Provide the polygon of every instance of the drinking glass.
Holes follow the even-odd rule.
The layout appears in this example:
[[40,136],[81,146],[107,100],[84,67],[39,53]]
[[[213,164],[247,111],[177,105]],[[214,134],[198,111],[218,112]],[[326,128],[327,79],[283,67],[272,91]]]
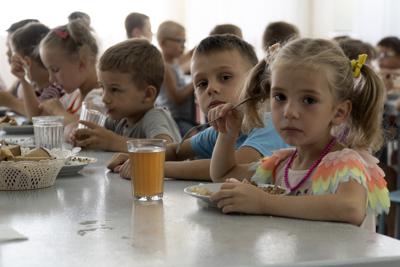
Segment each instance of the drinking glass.
[[[79,120],[92,122],[98,125],[103,126],[105,122],[106,118],[106,116],[100,111],[90,107],[87,102],[83,102],[82,105],[81,109],[80,116]],[[87,128],[85,125],[81,124],[79,124],[78,127],[78,129]]]
[[136,200],[142,201],[161,200],[163,196],[164,174],[164,168],[166,145],[166,141],[161,139],[136,139],[127,141],[128,150],[131,163],[131,178],[133,195]]
[[43,147],[48,149],[59,148],[61,149],[64,138],[64,120],[62,116],[38,116],[32,118],[34,131],[35,147]]

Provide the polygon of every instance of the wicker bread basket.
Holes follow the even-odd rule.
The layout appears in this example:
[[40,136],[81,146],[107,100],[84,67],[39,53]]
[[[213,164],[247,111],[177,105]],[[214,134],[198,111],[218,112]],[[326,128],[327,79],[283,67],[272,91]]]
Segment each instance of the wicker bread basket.
[[0,190],[28,190],[48,187],[54,185],[57,176],[59,172],[64,165],[65,159],[45,159],[47,160],[33,161],[0,161]]

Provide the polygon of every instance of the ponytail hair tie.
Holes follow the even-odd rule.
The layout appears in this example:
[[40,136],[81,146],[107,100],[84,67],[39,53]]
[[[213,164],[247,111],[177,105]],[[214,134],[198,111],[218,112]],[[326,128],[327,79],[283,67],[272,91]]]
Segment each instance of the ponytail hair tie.
[[68,38],[69,34],[66,30],[58,30],[60,29],[54,31],[57,36],[64,40]]
[[351,63],[353,75],[356,78],[360,77],[361,69],[365,63],[367,58],[367,54],[360,54],[357,60],[351,60]]

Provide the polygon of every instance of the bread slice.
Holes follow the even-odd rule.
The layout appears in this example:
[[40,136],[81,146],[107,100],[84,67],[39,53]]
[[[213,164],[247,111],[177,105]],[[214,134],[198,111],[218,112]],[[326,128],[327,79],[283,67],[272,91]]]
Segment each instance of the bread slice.
[[31,150],[22,157],[27,158],[38,158],[51,159],[52,157],[46,149],[40,147]]
[[0,161],[6,160],[5,161],[9,160],[13,160],[14,158],[14,156],[9,149],[7,149],[1,148],[0,151]]
[[8,149],[13,155],[14,156],[21,156],[21,150],[20,145],[7,145],[0,147],[3,149]]

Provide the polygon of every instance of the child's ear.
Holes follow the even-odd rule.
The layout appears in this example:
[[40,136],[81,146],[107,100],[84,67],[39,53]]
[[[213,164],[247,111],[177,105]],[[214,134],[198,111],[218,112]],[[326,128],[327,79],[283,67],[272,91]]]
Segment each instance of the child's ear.
[[335,114],[332,120],[332,124],[335,125],[339,125],[345,121],[349,116],[351,112],[352,108],[352,104],[350,100],[347,100],[339,104],[338,105],[335,109],[336,109]]
[[155,100],[157,96],[157,90],[154,86],[150,85],[144,89],[144,94],[143,103],[153,103]]

